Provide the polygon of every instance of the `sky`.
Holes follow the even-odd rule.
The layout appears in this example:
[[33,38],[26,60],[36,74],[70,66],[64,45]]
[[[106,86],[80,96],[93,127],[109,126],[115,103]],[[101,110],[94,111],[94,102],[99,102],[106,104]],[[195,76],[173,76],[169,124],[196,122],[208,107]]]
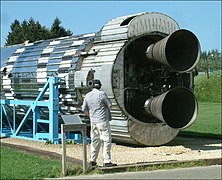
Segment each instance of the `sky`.
[[75,35],[98,32],[106,23],[112,19],[122,16],[144,12],[159,12],[167,15],[177,21],[181,29],[186,29],[192,31],[197,37],[199,39],[202,51],[208,51],[214,49],[221,51],[221,0],[213,1],[170,1],[92,1],[36,1],[21,1],[1,0],[1,46],[5,45],[5,40],[10,30],[10,26],[14,21],[16,19],[20,21],[28,20],[32,17],[35,21],[39,21],[40,24],[50,29],[51,26],[55,18],[57,17],[61,20],[61,24],[65,29],[69,29]]

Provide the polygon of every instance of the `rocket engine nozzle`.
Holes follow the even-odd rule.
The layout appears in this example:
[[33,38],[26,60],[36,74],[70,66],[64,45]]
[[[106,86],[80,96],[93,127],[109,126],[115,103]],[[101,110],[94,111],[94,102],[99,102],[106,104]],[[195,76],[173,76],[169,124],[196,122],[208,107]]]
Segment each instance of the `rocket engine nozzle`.
[[161,40],[155,43],[150,45],[147,49],[146,54],[147,58],[152,62],[158,62],[166,66],[172,71],[179,72],[181,73],[191,71],[197,64],[199,60],[200,54],[200,47],[199,42],[196,36],[191,32],[187,30],[178,30]]
[[149,98],[145,103],[145,108],[146,112],[157,118],[172,128],[179,129],[184,129],[191,125],[195,120],[197,115],[198,110],[198,106],[197,101],[193,93],[189,90],[185,88],[179,87],[170,90],[160,95],[153,98]]

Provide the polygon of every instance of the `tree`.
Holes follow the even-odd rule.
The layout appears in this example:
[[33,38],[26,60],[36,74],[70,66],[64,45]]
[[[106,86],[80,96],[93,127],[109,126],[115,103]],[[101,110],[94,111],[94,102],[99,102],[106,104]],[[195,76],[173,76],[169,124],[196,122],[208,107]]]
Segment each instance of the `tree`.
[[[50,31],[39,23],[38,21],[35,22],[33,18],[31,18],[28,23],[28,31],[24,31],[25,34],[26,32],[26,39],[27,39],[31,42],[37,41],[38,40],[42,40],[50,38]],[[24,28],[23,30],[25,30]]]
[[200,59],[200,60],[197,66],[197,70],[200,72],[205,72],[207,78],[209,78],[211,72],[221,70],[222,66],[221,68],[221,54],[217,49],[213,49],[213,50],[206,52],[208,51],[205,51],[201,52]]
[[7,36],[5,45],[7,46],[11,45],[24,43],[26,41],[32,42],[40,40],[45,40],[47,39],[60,37],[67,36],[71,36],[72,34],[73,33],[69,30],[66,30],[64,27],[60,26],[61,22],[57,16],[52,25],[50,30],[43,26],[37,21],[36,21],[32,18],[29,19],[29,21],[25,20],[21,23],[16,19],[11,25],[10,28],[11,30]]
[[72,34],[73,33],[69,30],[64,30],[66,29],[62,26],[60,26],[61,22],[59,18],[57,16],[53,23],[50,30],[51,34],[51,38],[55,38],[67,36],[71,36]]
[[22,39],[23,38],[21,32],[20,34],[21,30],[21,26],[20,23],[16,18],[15,20],[11,25],[10,27],[11,31],[11,33],[10,31],[7,37],[5,46],[6,45],[18,44],[20,39]]

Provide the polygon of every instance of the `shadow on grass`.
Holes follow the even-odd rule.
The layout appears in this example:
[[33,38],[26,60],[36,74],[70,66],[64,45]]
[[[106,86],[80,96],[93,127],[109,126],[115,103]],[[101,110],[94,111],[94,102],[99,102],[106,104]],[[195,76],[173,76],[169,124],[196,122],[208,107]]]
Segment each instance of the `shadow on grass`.
[[222,139],[222,134],[205,133],[198,132],[188,131],[180,131],[179,134],[179,136],[185,136],[197,138],[201,138],[214,139]]

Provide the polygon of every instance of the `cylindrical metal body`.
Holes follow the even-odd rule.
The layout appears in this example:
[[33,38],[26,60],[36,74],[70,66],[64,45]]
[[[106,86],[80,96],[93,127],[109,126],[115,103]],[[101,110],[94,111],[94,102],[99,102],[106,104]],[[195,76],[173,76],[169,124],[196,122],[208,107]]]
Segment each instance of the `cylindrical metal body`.
[[[148,47],[180,29],[177,22],[168,16],[160,13],[141,13],[117,18],[110,21],[97,33],[85,34],[76,36],[45,40],[1,49],[7,58],[2,58],[2,85],[1,98],[8,99],[34,99],[43,86],[49,76],[57,76],[65,79],[64,84],[59,86],[61,112],[68,114],[81,113],[81,107],[85,94],[91,90],[90,82],[94,79],[100,79],[102,83],[102,88],[111,100],[113,105],[111,112],[112,116],[111,124],[112,138],[115,142],[127,144],[136,144],[152,146],[164,144],[175,138],[179,131],[177,128],[172,128],[155,117],[147,115],[144,106],[145,101],[151,97],[160,95],[176,87],[182,87],[193,90],[193,79],[194,75],[193,71],[179,72],[172,72],[167,65],[158,63],[152,63],[147,60],[146,53]],[[24,111],[18,107],[18,111]]]

